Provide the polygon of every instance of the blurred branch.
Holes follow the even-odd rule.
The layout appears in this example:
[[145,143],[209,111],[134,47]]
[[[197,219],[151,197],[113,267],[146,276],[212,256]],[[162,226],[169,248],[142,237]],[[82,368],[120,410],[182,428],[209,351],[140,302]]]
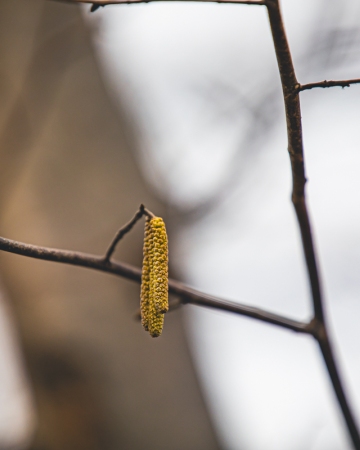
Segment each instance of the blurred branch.
[[[140,3],[147,3],[157,1],[175,1],[173,0],[96,0],[98,1],[90,0],[57,0],[60,1],[72,3],[87,3],[92,5],[90,11],[94,12],[101,7],[109,5],[131,4]],[[253,0],[255,1],[247,0],[177,0],[182,2],[187,1],[195,1],[204,2],[221,3],[242,4],[249,5],[265,5],[265,2],[262,0]]]
[[360,79],[351,79],[353,80],[349,80],[329,81],[325,80],[321,82],[317,82],[305,84],[303,85],[299,85],[298,90],[299,91],[310,90],[308,89],[319,88],[340,87],[344,88],[345,87],[350,87],[350,85],[354,84],[358,84],[360,83]]
[[305,198],[305,185],[306,181],[304,163],[302,129],[299,93],[299,84],[297,80],[279,6],[279,0],[266,0],[266,3],[282,86],[287,123],[288,147],[291,163],[293,184],[292,201],[294,205],[300,229],[308,274],[310,281],[314,314],[312,322],[315,337],[318,342],[335,392],[352,440],[355,449],[360,449],[360,436],[353,415],[346,397],[328,335],[323,309],[323,303],[315,249],[313,241],[311,226]]
[[[77,252],[49,248],[31,245],[15,241],[0,237],[0,250],[42,260],[68,264],[97,270],[113,274],[141,283],[141,269],[123,262],[114,262],[104,256],[99,256]],[[296,321],[264,310],[236,303],[225,301],[219,298],[210,296],[190,288],[180,282],[173,280],[169,280],[169,292],[178,296],[183,304],[188,303],[234,313],[256,319],[260,321],[276,325],[294,331],[311,334],[314,333],[309,323]],[[135,223],[135,218],[129,223]]]

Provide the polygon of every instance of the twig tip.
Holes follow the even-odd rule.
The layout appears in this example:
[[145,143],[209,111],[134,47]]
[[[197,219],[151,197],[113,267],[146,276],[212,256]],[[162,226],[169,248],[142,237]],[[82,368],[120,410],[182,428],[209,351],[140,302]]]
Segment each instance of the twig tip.
[[90,11],[92,13],[98,10],[100,7],[104,7],[106,5],[102,5],[93,3],[91,6]]

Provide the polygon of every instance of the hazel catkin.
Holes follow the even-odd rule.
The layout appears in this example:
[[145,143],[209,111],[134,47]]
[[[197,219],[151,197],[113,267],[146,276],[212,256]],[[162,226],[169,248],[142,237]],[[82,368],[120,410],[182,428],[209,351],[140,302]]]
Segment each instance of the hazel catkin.
[[165,226],[163,219],[159,217],[146,218],[144,240],[142,278],[141,289],[141,302],[140,306],[141,312],[141,318],[144,329],[148,331],[152,337],[160,336],[163,328],[164,319],[164,315],[168,310],[168,244]]

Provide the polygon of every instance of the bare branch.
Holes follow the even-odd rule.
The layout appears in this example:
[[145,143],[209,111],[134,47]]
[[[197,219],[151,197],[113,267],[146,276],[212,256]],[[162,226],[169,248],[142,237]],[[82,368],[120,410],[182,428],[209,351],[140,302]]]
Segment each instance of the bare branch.
[[122,239],[122,237],[130,231],[136,223],[144,214],[144,205],[141,205],[139,209],[131,221],[129,221],[126,225],[119,229],[119,230],[114,237],[113,240],[107,250],[104,259],[105,261],[109,261],[116,248],[117,243]]
[[[173,1],[171,0],[57,0],[59,1],[73,3],[87,3],[92,5],[90,11],[94,12],[101,7],[109,5],[134,4],[143,3],[148,3],[156,1],[156,2],[161,1]],[[255,1],[247,0],[178,0],[183,2],[194,1],[203,2],[220,3],[233,4],[256,5],[265,5],[265,1],[261,0],[253,0]]]
[[312,334],[312,330],[309,323],[294,320],[257,308],[233,302],[225,301],[221,299],[207,295],[192,289],[174,281],[169,281],[169,288],[170,292],[177,293],[182,297],[184,303],[188,303],[234,313],[262,321],[271,324],[275,325],[294,331],[302,333]]
[[301,233],[302,241],[311,288],[313,305],[315,317],[311,323],[313,334],[318,342],[326,364],[328,372],[355,449],[360,450],[360,436],[341,381],[327,332],[323,308],[323,302],[315,251],[310,223],[305,197],[305,185],[306,181],[305,174],[303,150],[302,128],[299,95],[299,84],[296,77],[280,11],[279,0],[266,0],[267,7],[283,91],[287,123],[288,145],[292,169],[293,186],[292,199],[295,209]]
[[141,204],[138,211],[132,219],[126,225],[119,229],[115,236],[114,236],[113,240],[108,248],[104,257],[104,261],[109,261],[116,248],[117,243],[122,239],[124,235],[128,233],[142,216],[145,215],[152,218],[156,216],[150,211],[142,204]]
[[141,205],[140,208],[143,208],[144,215],[148,216],[150,219],[155,217],[155,214],[154,214],[143,205]]
[[355,422],[352,412],[349,407],[347,399],[344,390],[344,385],[339,374],[338,368],[337,368],[333,351],[326,329],[325,327],[322,332],[317,338],[323,358],[325,363],[335,392],[346,422],[355,449],[359,450],[360,446],[359,431]]
[[299,97],[297,89],[298,82],[296,78],[288,43],[286,37],[279,6],[278,0],[267,0],[267,6],[282,85],[286,112],[288,140],[288,149],[291,161],[293,182],[292,201],[294,205],[300,229],[307,267],[312,293],[313,304],[315,315],[319,320],[323,321],[323,312],[321,291],[315,251],[309,217],[305,199],[305,185],[306,181],[305,174],[303,150],[302,129]]
[[348,80],[328,81],[326,80],[319,82],[310,83],[298,86],[298,91],[302,91],[309,90],[315,88],[320,88],[339,87],[343,87],[341,88],[349,87],[353,84],[358,84],[360,83],[360,79],[350,79],[352,80]]
[[[117,275],[141,283],[141,269],[123,262],[113,262],[98,256],[77,252],[41,247],[27,244],[0,237],[0,250],[42,260],[51,261],[89,268]],[[272,324],[294,331],[311,334],[312,330],[308,323],[304,322],[300,322],[256,308],[236,303],[228,302],[221,299],[204,294],[188,287],[180,282],[173,280],[169,280],[169,292],[178,295],[184,304],[188,303],[234,313],[256,319],[260,321]]]

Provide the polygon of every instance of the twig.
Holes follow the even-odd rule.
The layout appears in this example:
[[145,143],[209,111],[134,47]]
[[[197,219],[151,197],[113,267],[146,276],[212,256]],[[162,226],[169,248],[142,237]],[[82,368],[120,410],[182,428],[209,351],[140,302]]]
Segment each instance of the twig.
[[299,95],[299,84],[296,77],[280,11],[279,0],[266,0],[270,24],[282,85],[287,123],[288,145],[292,169],[293,186],[292,199],[300,228],[302,241],[311,288],[314,313],[314,318],[311,323],[314,336],[318,341],[335,392],[355,449],[360,450],[360,436],[351,410],[345,394],[328,336],[323,309],[323,303],[315,251],[305,197],[305,182],[306,184],[303,151],[302,128]]
[[326,327],[317,339],[322,355],[330,376],[332,384],[342,411],[355,449],[359,450],[360,446],[359,431],[355,422],[352,411],[349,407],[347,399],[344,391],[343,384],[338,372],[332,347],[330,343],[329,337],[327,334]]
[[138,220],[140,220],[144,214],[144,205],[141,205],[139,209],[136,213],[132,220],[127,223],[126,225],[119,229],[119,230],[114,237],[113,240],[107,250],[104,257],[104,261],[109,261],[116,248],[117,243],[121,240],[123,236],[131,230]]
[[[109,5],[133,4],[166,1],[172,1],[170,0],[96,0],[56,0],[59,1],[71,3],[88,3],[92,5],[90,9],[91,12],[94,12],[101,7]],[[255,1],[247,0],[178,0],[184,2],[194,1],[201,2],[218,3],[233,4],[256,5],[265,5],[265,0],[253,0]]]
[[[0,237],[0,250],[42,260],[68,264],[97,270],[113,274],[141,283],[141,269],[123,262],[115,262],[107,260],[103,257],[77,252],[49,248],[31,245],[15,241]],[[178,295],[184,304],[188,303],[234,313],[256,319],[260,321],[276,325],[297,332],[312,334],[312,329],[310,324],[293,320],[264,310],[236,303],[225,301],[219,298],[210,296],[190,288],[180,282],[173,280],[169,280],[169,292]]]
[[319,82],[310,83],[298,86],[298,91],[302,91],[309,90],[315,88],[320,88],[339,87],[343,87],[341,88],[349,87],[353,84],[358,84],[360,83],[360,79],[350,79],[352,80],[348,80],[328,81],[326,80]]
[[117,244],[123,237],[126,234],[131,230],[138,220],[140,220],[143,215],[146,215],[151,218],[155,215],[150,211],[142,204],[141,204],[137,212],[131,221],[129,221],[126,225],[119,229],[119,230],[114,237],[113,240],[107,250],[104,257],[104,261],[109,261],[115,250]]
[[140,208],[143,208],[144,215],[148,216],[150,218],[154,218],[155,216],[151,211],[144,207],[144,205],[141,205]]

